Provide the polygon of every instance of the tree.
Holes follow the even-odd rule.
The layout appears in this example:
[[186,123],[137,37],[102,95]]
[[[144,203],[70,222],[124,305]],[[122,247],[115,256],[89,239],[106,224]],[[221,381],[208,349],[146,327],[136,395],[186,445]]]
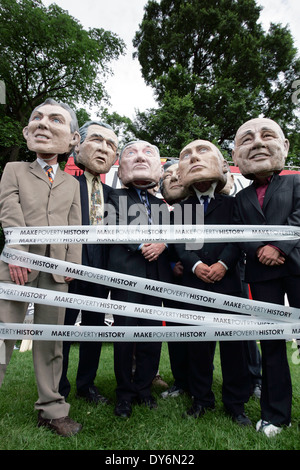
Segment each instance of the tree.
[[[247,119],[261,115],[275,119],[285,130],[296,132],[297,125],[296,106],[292,101],[292,83],[300,74],[300,61],[289,29],[280,25],[272,24],[268,32],[264,31],[259,21],[261,7],[257,5],[255,0],[163,0],[159,1],[149,0],[145,8],[143,20],[135,36],[133,43],[136,48],[135,56],[139,60],[146,83],[154,88],[159,107],[165,109],[165,100],[174,97],[181,100],[188,95],[193,104],[195,115],[206,123],[202,134],[207,134],[208,127],[214,129],[216,139],[223,148],[228,150],[238,127]],[[161,133],[164,133],[164,123],[162,119]],[[164,139],[168,138],[168,128]]]
[[[6,85],[6,105],[0,104],[0,125],[5,127],[5,132],[0,139],[1,156],[6,160],[16,160],[20,158],[20,131],[26,124],[32,109],[49,97],[68,102],[74,106],[83,102],[85,106],[99,105],[109,99],[104,86],[105,79],[111,72],[108,64],[125,52],[125,43],[113,33],[100,28],[86,31],[76,19],[54,4],[46,8],[40,0],[0,0],[0,78]],[[22,158],[31,158],[25,155],[26,150],[23,146]],[[9,135],[8,128],[12,131]]]

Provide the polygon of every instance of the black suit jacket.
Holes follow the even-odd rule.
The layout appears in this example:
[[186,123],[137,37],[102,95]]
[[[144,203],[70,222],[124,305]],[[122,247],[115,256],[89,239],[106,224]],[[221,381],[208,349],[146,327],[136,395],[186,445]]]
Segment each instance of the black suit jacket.
[[[186,249],[186,244],[175,244],[175,250],[184,267],[182,283],[187,286],[227,294],[237,293],[241,291],[241,286],[239,269],[237,264],[241,254],[239,246],[234,243],[204,243],[203,246],[194,250]],[[228,225],[232,224],[234,203],[234,198],[226,195],[216,194],[214,199],[211,199],[204,217],[204,224],[209,225]],[[210,284],[206,283],[201,280],[192,272],[192,268],[197,261],[201,261],[209,265],[211,265],[219,260],[223,261],[229,269],[221,281]],[[181,203],[183,214],[186,206],[191,204],[192,210],[192,224],[196,223],[195,216],[197,209],[199,210],[200,202],[195,194]]]
[[[108,271],[109,270],[145,278],[150,278],[167,282],[171,282],[171,271],[168,252],[167,248],[162,252],[157,261],[152,262],[146,261],[139,248],[139,244],[128,243],[109,245]],[[133,188],[127,189],[117,189],[109,193],[108,202],[114,207],[117,215],[116,224],[123,223],[131,224],[138,219],[143,224],[147,224],[147,219],[146,210],[139,197],[137,191]],[[166,203],[162,200],[148,193],[148,199],[152,209],[153,224],[160,224],[169,220],[169,211]],[[139,302],[140,295],[132,291],[127,291],[126,297],[128,301]],[[121,215],[121,208],[120,204],[124,206],[124,210]],[[137,208],[138,212],[133,209]]]
[[[300,175],[296,174],[294,175],[274,175],[270,183],[266,192],[262,209],[259,204],[254,183],[236,194],[236,205],[234,217],[234,223],[259,226],[264,225],[287,225],[300,226]],[[245,278],[246,282],[256,282],[273,279],[290,275],[300,275],[300,240],[262,242],[254,242],[241,244],[247,255]],[[269,243],[274,245],[284,253],[287,258],[283,266],[266,266],[259,262],[256,253],[259,246],[264,245]]]
[[[107,269],[108,247],[104,244],[87,244],[82,246],[82,265],[93,267],[100,269]],[[81,209],[82,215],[82,225],[90,225],[89,214],[89,204],[87,183],[84,173],[77,178],[79,182],[80,186]],[[107,297],[108,291],[106,287],[99,284],[85,282],[77,280],[73,287],[78,292],[84,294],[96,295],[100,297]],[[103,186],[103,190],[104,204],[108,201],[109,192],[113,189],[104,183]]]

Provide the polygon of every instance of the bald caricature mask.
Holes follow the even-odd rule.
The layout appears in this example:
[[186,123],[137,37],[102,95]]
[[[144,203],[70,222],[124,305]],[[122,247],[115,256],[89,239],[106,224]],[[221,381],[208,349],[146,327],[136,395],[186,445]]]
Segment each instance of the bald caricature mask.
[[80,135],[81,139],[80,144],[76,146],[74,160],[76,165],[81,169],[86,170],[95,175],[104,174],[108,173],[117,158],[118,139],[111,127],[99,121],[89,121],[80,128]]
[[138,188],[151,188],[158,184],[162,175],[163,170],[162,169],[159,151],[157,147],[145,141],[134,141],[127,144],[122,150],[119,161],[119,166],[118,175],[124,186],[128,186],[132,185]]
[[181,183],[187,188],[198,182],[206,182],[204,181],[218,182],[216,188],[216,192],[219,192],[225,185],[227,181],[226,174],[229,166],[216,146],[208,141],[204,140],[196,140],[187,145],[180,153],[179,168]]
[[275,173],[280,173],[284,167],[285,161],[288,154],[289,146],[289,142],[285,137],[279,125],[273,120],[265,118],[257,118],[248,121],[241,126],[238,130],[235,137],[235,146],[232,155],[233,160],[236,166],[238,166],[243,176],[249,179],[254,179],[257,177],[267,177]]

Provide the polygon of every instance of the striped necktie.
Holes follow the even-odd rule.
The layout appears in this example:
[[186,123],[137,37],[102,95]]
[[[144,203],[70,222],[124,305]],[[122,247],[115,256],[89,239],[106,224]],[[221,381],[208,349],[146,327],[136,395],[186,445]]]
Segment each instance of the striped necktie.
[[100,183],[98,178],[94,177],[92,181],[91,203],[90,210],[90,224],[93,225],[100,225],[103,217],[102,212],[101,202],[101,198]]
[[46,173],[51,184],[53,184],[54,178],[53,174],[53,170],[52,166],[50,166],[48,165],[44,167],[44,169]]

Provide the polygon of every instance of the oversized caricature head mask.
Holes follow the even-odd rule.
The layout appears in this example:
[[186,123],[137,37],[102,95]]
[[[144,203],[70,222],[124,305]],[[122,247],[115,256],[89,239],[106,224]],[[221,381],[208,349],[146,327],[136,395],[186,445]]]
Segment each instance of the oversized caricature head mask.
[[122,150],[119,159],[119,166],[118,175],[124,186],[130,186],[132,185],[138,188],[152,188],[158,184],[162,175],[162,169],[159,151],[157,147],[145,141],[133,141],[125,145]]
[[27,142],[28,149],[35,152],[39,156],[44,159],[46,155],[58,155],[58,161],[66,160],[72,152],[75,146],[79,141],[80,137],[78,131],[78,124],[76,116],[73,110],[67,105],[56,101],[52,99],[47,99],[44,103],[34,109],[30,117],[28,125],[23,130],[23,135]]
[[275,121],[265,118],[257,118],[248,121],[241,126],[238,130],[235,137],[235,146],[232,155],[233,161],[239,168],[244,177],[251,179],[258,177],[267,177],[275,173],[280,173],[284,167],[285,161],[288,154],[289,144],[280,127]]
[[196,183],[203,182],[217,182],[216,190],[214,191],[218,192],[225,186],[227,179],[226,174],[229,166],[216,146],[208,141],[204,140],[196,140],[184,147],[180,154],[179,163],[179,169],[181,181],[184,187],[188,188]]
[[182,184],[180,179],[179,170],[179,166],[178,161],[173,160],[165,163],[163,167],[164,172],[161,180],[160,187],[162,195],[166,201],[170,204],[183,200],[187,196],[188,190]]
[[108,173],[117,158],[118,139],[112,128],[108,125],[99,121],[88,121],[79,129],[81,141],[75,148],[74,161],[79,168],[86,170],[95,175]]

